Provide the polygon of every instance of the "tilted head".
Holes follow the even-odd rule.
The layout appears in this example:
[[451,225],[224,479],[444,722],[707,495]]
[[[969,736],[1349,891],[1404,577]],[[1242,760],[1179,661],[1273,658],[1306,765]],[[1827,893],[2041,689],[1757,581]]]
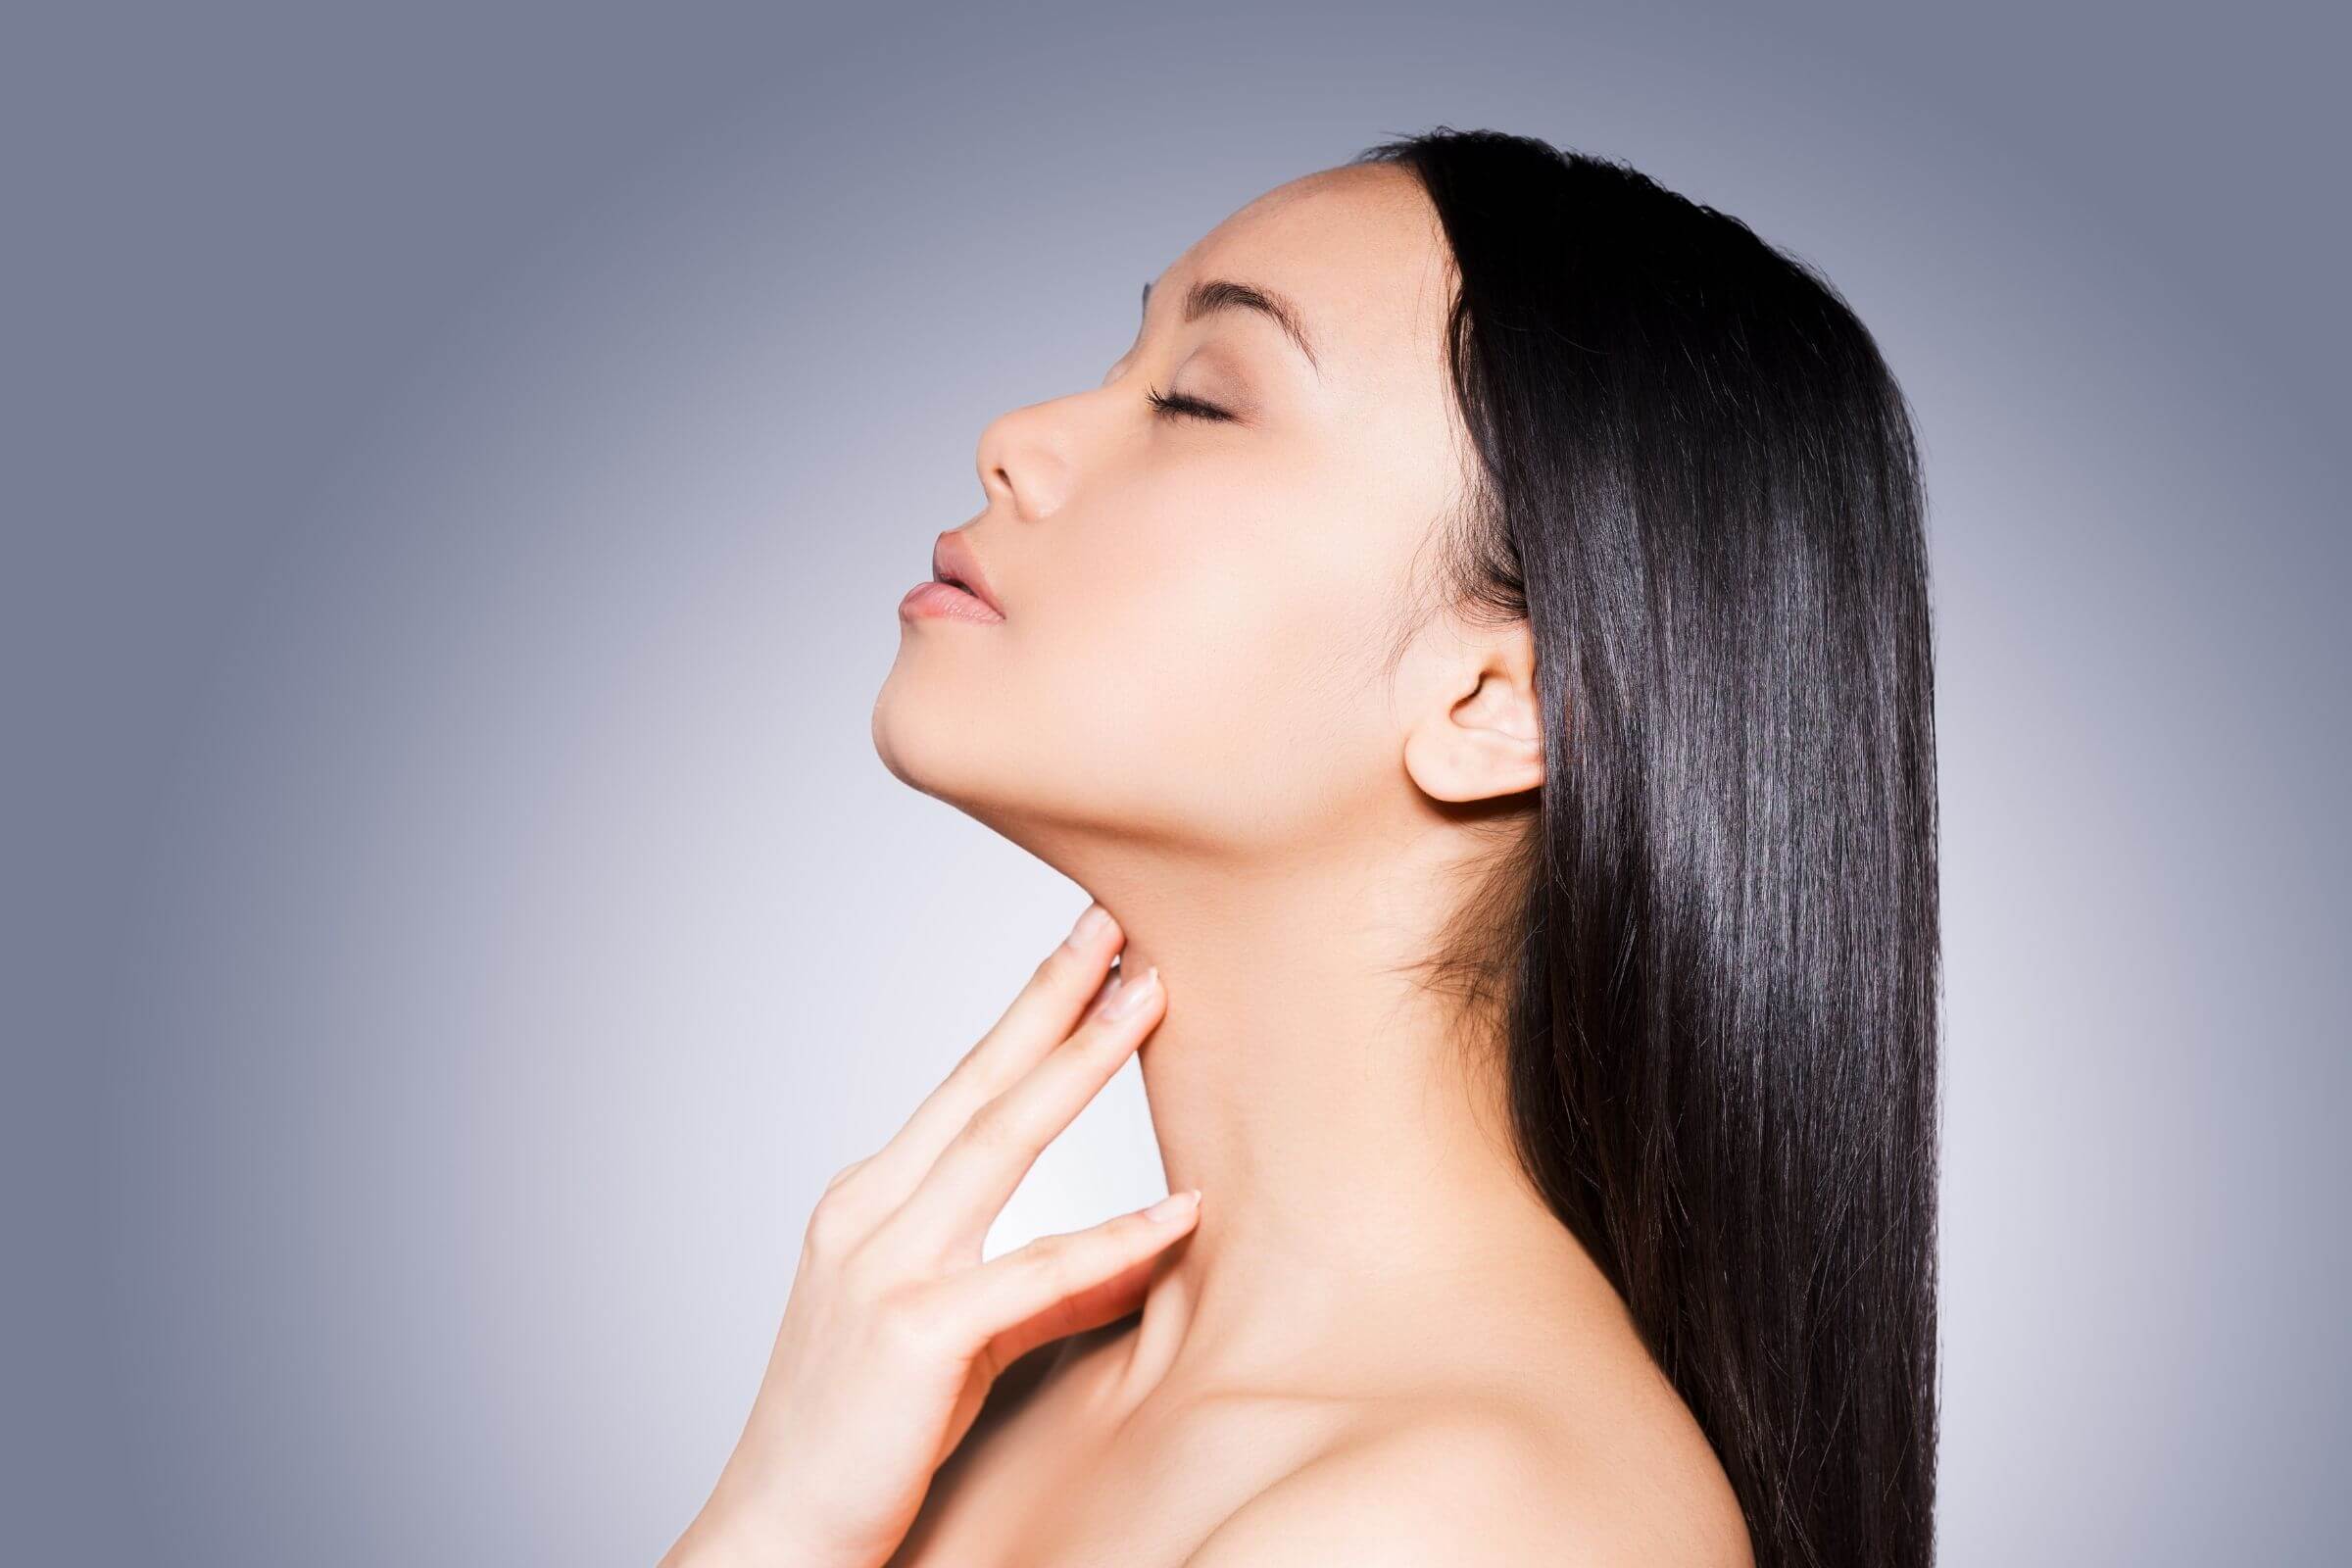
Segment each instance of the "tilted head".
[[1393,835],[1436,803],[1521,798],[1541,781],[1541,740],[1532,702],[1532,643],[1523,626],[1471,630],[1420,615],[1443,528],[1463,503],[1473,456],[1456,414],[1444,346],[1454,287],[1444,232],[1420,181],[1392,165],[1349,165],[1296,179],[1250,202],[1192,246],[1148,286],[1139,334],[1098,386],[1007,413],[989,425],[977,453],[988,508],[957,534],[1004,615],[1001,621],[911,615],[873,715],[875,742],[894,773],[1049,855],[1059,834],[1100,830],[1237,859],[1340,856]]
[[[889,766],[1058,862],[1102,836],[1250,866],[1381,860],[1451,834],[1476,871],[1417,960],[1431,981],[1493,1011],[1519,1157],[1547,1203],[1618,1289],[1652,1354],[1705,1430],[1744,1509],[1758,1566],[1927,1564],[1933,1555],[1938,975],[1936,777],[1924,488],[1908,406],[1865,326],[1814,269],[1624,165],[1495,132],[1435,130],[1276,189],[1221,223],[1157,279],[1140,339],[1098,388],[1004,415],[980,444],[989,508],[968,533],[1006,612],[1002,622],[911,621],[873,719]],[[1211,280],[1246,285],[1285,308],[1314,353],[1231,290],[1186,302]]]

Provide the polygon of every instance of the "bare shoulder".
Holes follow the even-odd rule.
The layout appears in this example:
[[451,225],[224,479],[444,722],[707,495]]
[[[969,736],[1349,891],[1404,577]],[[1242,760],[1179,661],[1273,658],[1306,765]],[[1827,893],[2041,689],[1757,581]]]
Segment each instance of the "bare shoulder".
[[1736,1501],[1709,1452],[1700,1462],[1669,1441],[1641,1440],[1622,1452],[1598,1450],[1537,1409],[1493,1397],[1464,1397],[1366,1431],[1336,1446],[1260,1492],[1214,1530],[1180,1568],[1264,1568],[1306,1561],[1345,1561],[1370,1568],[1442,1562],[1469,1567],[1549,1561],[1605,1568],[1639,1564],[1650,1568],[1752,1568],[1749,1541]]

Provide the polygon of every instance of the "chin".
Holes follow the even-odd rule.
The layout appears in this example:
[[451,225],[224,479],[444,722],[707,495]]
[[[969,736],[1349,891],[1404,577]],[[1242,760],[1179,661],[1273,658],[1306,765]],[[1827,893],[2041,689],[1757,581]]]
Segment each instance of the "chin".
[[1008,772],[1017,774],[1016,759],[1005,757],[1000,729],[964,696],[910,677],[902,663],[887,677],[873,705],[869,728],[876,754],[891,774],[914,790],[960,807],[990,791],[990,781]]
[[902,689],[899,665],[894,665],[890,675],[885,679],[873,705],[869,722],[870,737],[880,760],[894,777],[913,788],[923,791],[920,732],[923,726],[906,712],[906,695]]
[[1000,709],[983,710],[963,694],[905,680],[886,682],[873,707],[870,728],[876,754],[891,774],[911,789],[944,804],[1055,868],[1073,877],[1079,844],[1127,827],[1122,813],[1102,808],[1102,800],[1116,797],[1115,781],[1058,760],[1057,736],[1042,736]]

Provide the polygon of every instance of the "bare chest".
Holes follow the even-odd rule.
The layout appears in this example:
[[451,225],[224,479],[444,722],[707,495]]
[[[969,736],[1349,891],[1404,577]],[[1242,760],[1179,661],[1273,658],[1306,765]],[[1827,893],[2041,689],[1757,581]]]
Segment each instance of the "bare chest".
[[1177,1568],[1236,1509],[1327,1447],[1339,1421],[1331,1411],[1284,1404],[1194,1411],[1106,1433],[1064,1402],[1046,1398],[960,1451],[938,1475],[913,1529],[886,1568]]

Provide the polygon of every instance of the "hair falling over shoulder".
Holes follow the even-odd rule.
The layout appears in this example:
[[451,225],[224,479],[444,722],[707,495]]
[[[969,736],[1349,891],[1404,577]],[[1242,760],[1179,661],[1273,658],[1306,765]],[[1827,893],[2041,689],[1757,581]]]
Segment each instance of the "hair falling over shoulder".
[[1706,1432],[1742,1504],[1759,1568],[1910,1568],[1931,1563],[1937,1420],[1936,1319],[1939,945],[1932,655],[1922,473],[1909,408],[1872,337],[1827,280],[1731,217],[1678,195],[1626,166],[1519,136],[1443,128],[1360,153],[1412,171],[1435,204],[1456,266],[1447,365],[1474,456],[1473,500],[1450,529],[1444,589],[1451,603],[1528,619],[1537,651],[1547,765],[1532,832],[1464,902],[1455,938],[1430,967],[1465,995],[1493,1001],[1520,1158],[1548,1202],[1618,1287],[1652,1353]]

